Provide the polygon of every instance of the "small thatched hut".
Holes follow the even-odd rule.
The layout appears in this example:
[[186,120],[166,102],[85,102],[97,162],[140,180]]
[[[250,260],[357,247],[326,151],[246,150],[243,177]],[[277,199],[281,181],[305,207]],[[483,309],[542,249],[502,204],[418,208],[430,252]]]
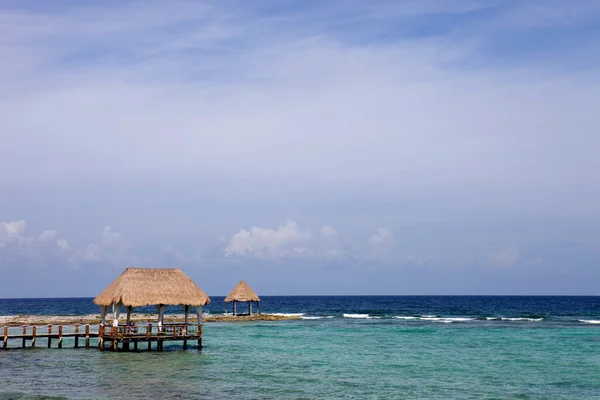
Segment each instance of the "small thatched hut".
[[129,325],[131,314],[134,308],[150,305],[156,305],[158,310],[158,324],[162,327],[164,314],[167,305],[182,305],[185,313],[185,322],[188,323],[188,317],[191,307],[195,308],[199,324],[202,319],[202,306],[210,304],[210,298],[180,269],[127,268],[122,274],[94,299],[94,303],[101,307],[101,324],[105,326],[105,317],[109,307],[112,307],[113,317],[113,326],[117,326],[122,305],[126,307],[127,313],[127,325]]
[[233,301],[233,316],[237,315],[236,303],[241,302],[248,302],[249,307],[248,312],[251,316],[252,312],[252,303],[256,303],[258,313],[258,305],[261,300],[254,290],[245,282],[242,279],[237,285],[228,295],[225,299],[226,304]]

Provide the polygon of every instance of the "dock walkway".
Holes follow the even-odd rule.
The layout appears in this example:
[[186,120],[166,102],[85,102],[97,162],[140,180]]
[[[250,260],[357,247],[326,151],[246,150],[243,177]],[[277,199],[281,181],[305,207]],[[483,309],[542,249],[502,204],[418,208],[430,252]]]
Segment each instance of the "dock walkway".
[[[154,342],[157,351],[162,351],[164,341],[182,341],[184,350],[188,348],[188,341],[197,341],[197,350],[202,349],[202,324],[187,324],[183,323],[165,324],[160,326],[151,323],[133,326],[120,325],[116,327],[111,326],[93,325],[90,330],[90,324],[58,325],[25,325],[21,327],[14,327],[4,326],[1,331],[0,342],[2,350],[27,347],[34,348],[39,346],[38,340],[45,339],[47,348],[51,348],[54,340],[57,348],[62,349],[66,339],[73,344],[73,348],[83,347],[87,349],[92,348],[91,341],[101,351],[108,349],[113,351],[132,350],[137,351],[140,343],[146,343],[147,350],[152,350]],[[14,342],[15,340],[22,345],[15,347],[9,347],[9,341]]]

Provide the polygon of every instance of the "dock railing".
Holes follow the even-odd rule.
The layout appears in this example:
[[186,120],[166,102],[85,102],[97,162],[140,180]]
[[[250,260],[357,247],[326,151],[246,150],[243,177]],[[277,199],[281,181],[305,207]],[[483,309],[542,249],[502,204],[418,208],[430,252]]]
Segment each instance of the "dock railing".
[[202,324],[168,323],[161,326],[155,323],[145,324],[109,326],[83,324],[65,325],[26,325],[13,327],[5,326],[0,329],[0,340],[3,350],[7,350],[9,340],[21,340],[21,348],[39,346],[38,339],[47,339],[47,347],[52,348],[52,342],[56,340],[57,348],[63,348],[64,339],[73,340],[73,348],[80,348],[80,340],[84,341],[85,348],[91,348],[90,339],[95,339],[97,346],[101,350],[105,350],[105,343],[109,342],[113,351],[119,350],[119,343],[123,350],[129,350],[132,342],[135,350],[137,350],[139,342],[147,342],[148,350],[152,350],[152,342],[156,342],[158,351],[162,351],[164,341],[183,341],[183,347],[187,350],[187,340],[198,340],[198,349],[202,348]]

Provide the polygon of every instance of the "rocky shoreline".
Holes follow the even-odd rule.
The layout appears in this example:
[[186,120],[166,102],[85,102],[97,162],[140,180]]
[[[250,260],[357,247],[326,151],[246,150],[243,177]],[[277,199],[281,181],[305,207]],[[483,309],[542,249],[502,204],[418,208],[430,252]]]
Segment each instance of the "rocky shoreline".
[[[100,324],[100,314],[91,314],[82,316],[55,316],[33,315],[0,316],[0,326],[44,325],[50,324],[55,325],[89,324],[91,325]],[[242,315],[234,316],[230,314],[203,315],[203,323],[220,322],[233,322],[266,321],[299,320],[299,316],[264,314]],[[137,323],[157,323],[157,315],[151,314],[132,314],[131,319]],[[170,315],[164,315],[164,322],[184,322],[184,314],[172,314]],[[195,315],[189,314],[188,321],[193,323],[197,320]],[[107,314],[106,323],[112,322],[111,316]],[[125,320],[125,316],[121,313],[120,320],[122,324]]]

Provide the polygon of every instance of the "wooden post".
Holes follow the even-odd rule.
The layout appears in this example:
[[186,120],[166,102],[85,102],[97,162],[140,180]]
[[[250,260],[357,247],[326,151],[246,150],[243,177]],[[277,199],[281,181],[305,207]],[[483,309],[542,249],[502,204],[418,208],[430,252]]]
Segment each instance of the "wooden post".
[[249,315],[252,315],[252,301],[250,301],[249,304]]
[[148,342],[148,349],[150,352],[151,348],[151,338],[152,324],[148,324],[146,332],[146,338]]
[[33,325],[32,330],[32,347],[35,347],[36,345],[36,336],[37,326],[35,325]]
[[121,336],[123,337],[122,344],[122,349],[125,350],[129,350],[130,339],[128,338],[128,334],[130,331],[129,325],[124,327],[121,327]]
[[117,327],[115,327],[113,326],[111,331],[112,335],[112,349],[113,351],[117,351],[118,350],[117,333]]
[[8,326],[6,326],[4,327],[3,338],[3,350],[7,350],[8,332]]
[[62,348],[62,339],[63,341],[62,334],[63,326],[61,325],[60,324],[58,328],[59,332],[58,347],[59,349]]
[[200,324],[199,323],[197,329],[198,343],[198,350],[201,350],[202,348],[202,325]]
[[161,326],[159,328],[157,343],[157,351],[163,352],[163,340],[161,336],[161,332],[162,334],[166,334],[164,324],[163,326],[161,322]]
[[78,342],[79,336],[78,338],[79,330],[79,324],[76,323],[75,326],[75,331],[74,344],[74,348],[79,348],[79,344]]
[[89,324],[86,324],[85,333],[85,345],[86,349],[89,349],[90,345],[89,326]]
[[234,299],[233,304],[233,316],[236,316],[236,302]]
[[138,341],[136,338],[134,341],[134,351],[138,351]]
[[23,330],[22,347],[25,348],[26,346],[26,336],[25,338],[27,331],[27,326],[25,325],[23,326]]
[[[52,333],[52,325],[48,325],[48,334],[51,335]],[[47,347],[50,348],[51,348],[51,338],[52,337],[48,336],[48,342]]]
[[102,351],[104,351],[104,336],[105,326],[101,325],[99,325],[98,330],[98,348]]

